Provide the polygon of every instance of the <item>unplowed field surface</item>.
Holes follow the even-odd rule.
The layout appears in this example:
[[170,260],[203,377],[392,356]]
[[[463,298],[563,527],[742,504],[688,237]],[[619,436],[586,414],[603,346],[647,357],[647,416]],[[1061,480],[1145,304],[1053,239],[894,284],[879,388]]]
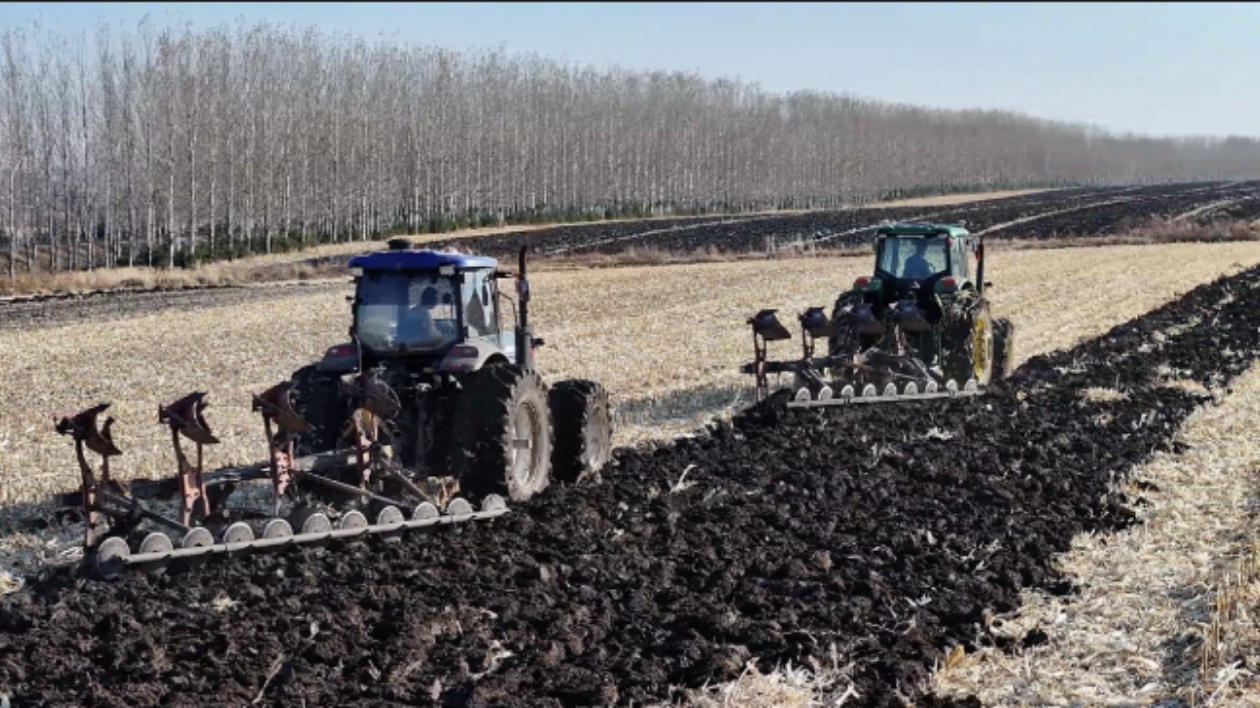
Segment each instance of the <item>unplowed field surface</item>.
[[[1180,299],[1070,350],[1033,358],[989,397],[791,414],[756,408],[706,434],[651,451],[621,451],[602,483],[555,490],[496,522],[449,533],[410,537],[394,547],[374,543],[257,557],[156,578],[137,574],[112,583],[83,582],[71,569],[54,569],[27,591],[0,601],[0,683],[24,705],[244,704],[255,700],[276,705],[585,705],[665,700],[679,687],[736,678],[747,659],[800,661],[834,651],[854,663],[852,677],[866,705],[898,705],[897,692],[920,704],[930,664],[949,645],[971,646],[986,612],[1013,610],[1022,586],[1071,591],[1050,564],[1075,533],[1120,528],[1132,518],[1108,483],[1161,448],[1203,397],[1188,393],[1177,381],[1224,387],[1260,354],[1260,268],[1197,288]],[[1093,387],[1121,387],[1125,400],[1097,401],[1083,394]]]

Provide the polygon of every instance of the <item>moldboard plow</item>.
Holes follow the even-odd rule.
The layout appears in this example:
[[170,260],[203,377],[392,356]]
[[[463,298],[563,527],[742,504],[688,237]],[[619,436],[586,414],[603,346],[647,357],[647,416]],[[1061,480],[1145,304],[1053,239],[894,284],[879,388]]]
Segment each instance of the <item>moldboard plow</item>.
[[[450,485],[438,484],[428,493],[391,460],[386,452],[392,392],[369,373],[356,377],[361,403],[343,429],[344,437],[353,439],[353,447],[297,458],[293,454],[295,438],[314,429],[294,410],[289,394],[293,383],[285,382],[253,396],[253,410],[261,415],[270,453],[266,464],[204,472],[204,447],[219,443],[205,418],[206,394],[197,391],[158,409],[158,422],[169,427],[178,469],[173,479],[126,484],[111,477],[110,459],[122,454],[112,435],[113,418],[99,419],[111,405],[106,402],[56,421],[56,431],[73,439],[82,478],[80,492],[59,495],[61,505],[80,504],[86,526],[84,544],[99,576],[113,578],[132,565],[160,574],[171,565],[195,566],[218,554],[235,555],[253,551],[354,539],[374,535],[386,541],[396,541],[405,531],[493,519],[508,512],[503,497],[487,494],[477,511],[469,501],[450,495]],[[272,490],[266,510],[228,507],[227,499],[241,483],[269,480]],[[159,509],[156,499],[178,495],[177,510]],[[89,461],[88,452],[100,455],[99,471]],[[191,458],[184,448],[186,442],[196,446]]]
[[[741,372],[756,375],[757,401],[769,398],[769,374],[792,374],[793,386],[776,395],[790,408],[839,406],[850,404],[974,396],[982,392],[974,378],[966,380],[962,385],[952,379],[939,382],[912,357],[869,350],[852,357],[846,355],[814,356],[815,339],[834,335],[835,329],[819,306],[797,316],[802,328],[802,357],[798,360],[773,361],[768,359],[767,342],[791,339],[791,334],[777,318],[775,310],[762,310],[747,321],[753,328],[755,359],[741,368]],[[830,380],[824,374],[830,370],[836,375]]]
[[[1007,319],[991,317],[984,278],[984,242],[960,225],[884,223],[876,231],[874,275],[858,277],[851,288],[838,296],[830,317],[818,306],[797,315],[802,331],[802,355],[798,360],[770,361],[767,354],[768,342],[792,339],[773,309],[762,310],[746,321],[753,329],[754,360],[742,366],[741,371],[755,376],[757,401],[769,398],[769,374],[792,374],[793,386],[774,393],[773,400],[792,408],[837,406],[850,404],[907,401],[976,396],[984,393],[991,382],[1004,378],[1013,365],[1014,327]],[[827,354],[815,356],[816,340],[826,338]],[[968,257],[973,253],[977,264],[974,280]]]

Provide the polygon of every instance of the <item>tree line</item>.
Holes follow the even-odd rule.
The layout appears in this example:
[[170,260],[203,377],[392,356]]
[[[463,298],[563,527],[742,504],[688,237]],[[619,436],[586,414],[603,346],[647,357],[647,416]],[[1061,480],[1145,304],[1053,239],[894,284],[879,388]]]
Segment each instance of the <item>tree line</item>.
[[123,34],[102,27],[89,42],[27,27],[0,32],[0,257],[14,273],[127,265],[173,266],[326,242],[495,224],[777,208],[824,208],[885,197],[971,189],[1237,179],[1260,174],[1260,141],[1248,138],[1162,138],[1122,135],[1000,111],[929,109],[817,92],[775,94],[745,83],[685,73],[578,67],[534,55],[454,51],[260,24],[198,30],[155,28],[146,22]]

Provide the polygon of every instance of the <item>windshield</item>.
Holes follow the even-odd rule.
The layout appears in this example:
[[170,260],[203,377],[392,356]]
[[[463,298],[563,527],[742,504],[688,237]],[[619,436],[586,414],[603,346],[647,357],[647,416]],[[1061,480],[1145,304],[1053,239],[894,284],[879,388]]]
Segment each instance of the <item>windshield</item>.
[[356,303],[357,335],[362,344],[380,353],[433,350],[442,348],[456,341],[459,333],[455,300],[456,288],[451,278],[435,274],[369,272],[359,280]]
[[890,238],[885,241],[880,253],[878,268],[900,279],[915,280],[922,280],[947,270],[947,261],[946,240],[941,238],[916,238],[898,239]]

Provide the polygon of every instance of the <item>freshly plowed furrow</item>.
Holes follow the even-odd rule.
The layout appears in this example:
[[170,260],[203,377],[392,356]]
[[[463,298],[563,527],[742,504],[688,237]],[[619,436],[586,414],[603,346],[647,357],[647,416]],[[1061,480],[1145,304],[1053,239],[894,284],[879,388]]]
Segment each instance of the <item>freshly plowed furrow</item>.
[[[249,558],[155,579],[138,573],[109,584],[84,580],[59,569],[0,602],[0,686],[19,705],[174,703],[244,704],[260,694],[275,705],[382,705],[439,702],[452,705],[551,705],[628,703],[667,698],[674,687],[733,679],[751,657],[766,663],[829,656],[832,645],[843,663],[851,660],[861,704],[898,706],[897,691],[922,705],[929,667],[944,647],[971,644],[986,613],[1014,610],[1022,586],[1069,590],[1050,564],[1075,533],[1120,528],[1133,518],[1107,484],[1161,448],[1202,398],[1161,382],[1165,371],[1207,386],[1226,386],[1260,354],[1260,267],[1210,284],[1072,350],[1030,359],[1011,379],[981,399],[786,413],[757,408],[710,432],[652,452],[621,451],[601,484],[553,490],[494,523],[382,545],[374,542],[323,552],[309,550]],[[1123,401],[1093,402],[1080,395],[1088,388],[1117,386],[1129,395]]]

